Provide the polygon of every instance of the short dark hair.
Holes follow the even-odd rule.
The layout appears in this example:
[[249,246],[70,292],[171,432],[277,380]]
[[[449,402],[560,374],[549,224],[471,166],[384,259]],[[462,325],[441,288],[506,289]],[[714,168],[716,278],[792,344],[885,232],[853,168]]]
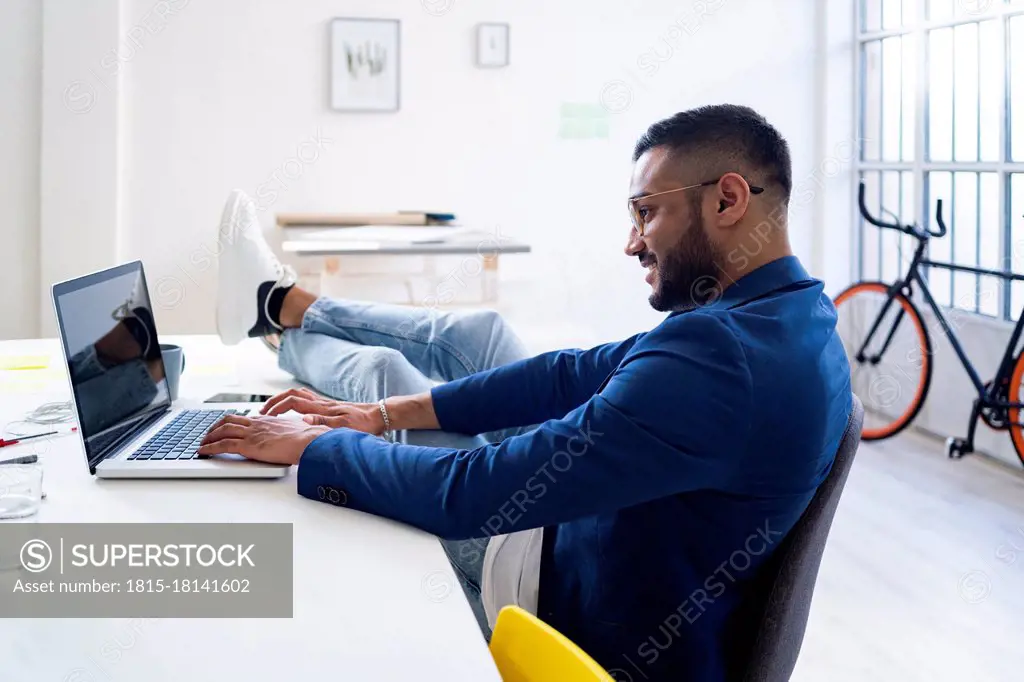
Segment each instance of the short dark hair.
[[749,107],[729,104],[701,106],[681,112],[652,125],[637,142],[633,155],[634,162],[647,151],[657,147],[669,147],[673,154],[685,155],[708,167],[709,180],[715,175],[733,171],[743,174],[751,184],[763,186],[766,190],[780,193],[782,202],[788,202],[792,189],[792,166],[788,144],[781,134],[761,115]]

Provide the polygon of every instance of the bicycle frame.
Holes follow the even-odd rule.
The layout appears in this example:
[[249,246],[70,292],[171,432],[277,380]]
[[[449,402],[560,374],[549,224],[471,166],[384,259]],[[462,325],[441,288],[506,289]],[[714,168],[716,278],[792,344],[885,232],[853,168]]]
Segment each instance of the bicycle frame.
[[[929,241],[921,240],[916,248],[912,261],[904,278],[893,283],[889,289],[888,297],[856,355],[858,361],[866,361],[865,351],[877,332],[897,293],[903,293],[910,299],[912,292],[911,285],[916,284],[939,322],[943,333],[947,337],[976,390],[978,395],[974,410],[976,415],[982,407],[1009,408],[1024,408],[1024,403],[1013,403],[997,399],[1004,379],[1008,381],[1013,370],[1016,350],[1024,328],[1024,315],[1020,316],[994,378],[988,389],[964,350],[956,333],[928,287],[926,278],[921,274],[920,266],[925,266],[982,275],[989,275],[1016,281],[1024,281],[1024,275],[933,261],[923,257]],[[870,359],[876,362],[885,353],[904,314],[901,308],[879,352]],[[972,437],[976,419],[972,419],[971,429]]]

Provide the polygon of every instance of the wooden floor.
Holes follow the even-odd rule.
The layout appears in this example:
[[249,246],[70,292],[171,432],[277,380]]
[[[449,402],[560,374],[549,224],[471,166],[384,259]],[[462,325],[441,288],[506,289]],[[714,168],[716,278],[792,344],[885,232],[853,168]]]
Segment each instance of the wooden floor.
[[912,432],[886,441],[861,445],[835,519],[820,572],[803,649],[793,679],[797,682],[892,681],[907,682],[996,682],[1024,680],[1024,472],[976,455],[957,461],[946,459],[941,441]]

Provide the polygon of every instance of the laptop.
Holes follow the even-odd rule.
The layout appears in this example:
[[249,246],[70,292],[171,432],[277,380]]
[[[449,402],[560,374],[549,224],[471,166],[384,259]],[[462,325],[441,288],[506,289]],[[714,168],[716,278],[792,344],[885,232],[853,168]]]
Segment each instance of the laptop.
[[136,261],[52,286],[52,298],[79,426],[78,433],[84,448],[90,473],[100,478],[274,478],[286,475],[289,467],[254,462],[236,454],[202,458],[195,453],[205,433],[222,417],[229,414],[249,414],[259,403],[221,403],[190,410],[172,408],[153,312],[142,263]]

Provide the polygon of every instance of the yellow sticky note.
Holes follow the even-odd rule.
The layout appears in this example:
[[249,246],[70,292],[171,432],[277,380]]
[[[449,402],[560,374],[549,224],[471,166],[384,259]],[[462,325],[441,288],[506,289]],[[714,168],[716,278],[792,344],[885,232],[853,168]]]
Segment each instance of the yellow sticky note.
[[6,356],[0,355],[0,370],[35,370],[48,368],[50,359],[48,355],[28,355]]

